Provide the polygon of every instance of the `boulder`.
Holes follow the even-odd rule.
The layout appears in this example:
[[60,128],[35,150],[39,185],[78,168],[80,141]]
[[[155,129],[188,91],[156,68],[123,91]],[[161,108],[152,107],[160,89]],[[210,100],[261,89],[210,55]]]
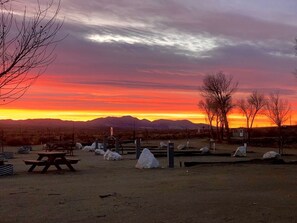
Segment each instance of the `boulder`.
[[121,160],[122,158],[122,156],[116,152],[113,152],[109,150],[107,150],[104,154],[104,160]]
[[280,159],[281,155],[278,153],[274,151],[268,151],[270,152],[266,152],[263,156],[263,159]]
[[202,155],[203,154],[208,154],[210,152],[209,148],[205,146],[206,147],[202,147],[200,150]]
[[149,149],[145,148],[140,155],[140,156],[135,167],[140,169],[147,168],[158,168],[160,166],[159,162],[150,151]]

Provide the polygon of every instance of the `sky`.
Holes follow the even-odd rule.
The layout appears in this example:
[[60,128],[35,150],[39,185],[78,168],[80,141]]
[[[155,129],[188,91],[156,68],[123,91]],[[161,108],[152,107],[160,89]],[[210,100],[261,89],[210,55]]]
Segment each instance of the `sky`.
[[[297,66],[294,48],[294,42],[297,35],[297,0],[249,0],[137,0],[61,0],[61,8],[58,17],[65,22],[59,34],[68,36],[56,47],[56,60],[34,84],[21,99],[9,104],[0,106],[0,119],[57,118],[65,120],[91,120],[99,117],[131,115],[143,119],[188,119],[196,123],[205,122],[205,117],[197,107],[200,97],[199,88],[205,75],[221,71],[233,77],[234,81],[238,81],[239,87],[234,96],[234,101],[246,97],[255,89],[266,94],[277,91],[292,104],[292,115],[291,122],[297,123],[297,79],[292,73]],[[244,117],[234,111],[229,117],[232,126],[238,126],[244,124]],[[15,0],[18,8],[26,7],[32,10],[36,5],[36,0]],[[266,117],[259,117],[254,125],[270,124]],[[48,0],[40,0],[41,5],[46,4]]]

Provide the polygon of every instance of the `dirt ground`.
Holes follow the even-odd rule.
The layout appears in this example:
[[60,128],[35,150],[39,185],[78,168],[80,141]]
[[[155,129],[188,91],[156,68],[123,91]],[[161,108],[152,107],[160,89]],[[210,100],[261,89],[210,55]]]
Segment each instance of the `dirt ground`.
[[[43,174],[37,172],[27,173],[29,167],[24,164],[23,159],[37,159],[37,151],[41,147],[33,147],[33,151],[29,154],[15,154],[15,158],[7,161],[14,165],[14,176],[0,177],[0,223],[6,223],[19,222],[23,223],[82,222],[88,223],[99,222],[159,223],[230,222],[297,222],[297,165],[238,164],[206,164],[190,167],[179,166],[185,161],[222,161],[243,160],[253,158],[261,158],[264,152],[274,149],[268,148],[247,148],[250,152],[246,158],[208,156],[180,157],[175,157],[175,168],[167,168],[167,158],[158,158],[163,168],[140,170],[135,168],[136,160],[134,155],[124,155],[122,161],[107,161],[92,152],[74,151],[75,157],[80,159],[79,163],[75,165],[77,172],[71,172],[66,169],[60,172],[51,167],[49,173]],[[236,149],[236,146],[224,145],[217,145],[217,152],[230,152]],[[292,149],[286,152],[292,154],[284,159],[297,160],[296,151]],[[196,143],[197,148],[202,145]],[[11,147],[7,150],[16,150]],[[40,170],[41,166],[35,169]]]

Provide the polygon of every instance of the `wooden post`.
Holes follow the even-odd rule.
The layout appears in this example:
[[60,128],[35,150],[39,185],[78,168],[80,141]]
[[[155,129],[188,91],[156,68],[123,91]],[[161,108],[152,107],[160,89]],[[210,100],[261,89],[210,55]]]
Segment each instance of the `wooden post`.
[[168,165],[169,168],[174,168],[174,143],[168,143],[167,151]]
[[141,152],[141,142],[140,138],[137,138],[136,141],[136,159],[139,159]]
[[105,153],[107,150],[106,139],[104,136],[103,141],[103,149]]
[[115,150],[118,154],[119,152],[119,141],[116,137],[115,139]]
[[95,142],[95,149],[98,149],[98,139],[96,139]]

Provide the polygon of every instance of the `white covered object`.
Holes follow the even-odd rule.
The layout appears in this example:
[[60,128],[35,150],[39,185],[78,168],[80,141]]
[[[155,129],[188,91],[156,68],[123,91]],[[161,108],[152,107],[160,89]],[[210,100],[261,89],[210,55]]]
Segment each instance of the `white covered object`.
[[95,149],[95,155],[104,155],[105,153],[103,149]]
[[[102,143],[97,143],[98,149],[103,149],[103,147],[104,147]],[[90,146],[95,149],[96,149],[96,142],[95,142]]]
[[90,152],[92,152],[96,149],[91,146],[84,146],[82,150],[85,151]]
[[107,150],[104,155],[104,160],[121,160],[122,158],[122,156],[116,152],[113,152],[109,150]]
[[135,167],[140,169],[147,168],[156,168],[160,166],[159,163],[159,162],[150,151],[149,149],[145,148],[140,155],[140,156]]
[[206,147],[202,147],[201,150],[200,148],[201,154],[206,154],[210,152],[209,148],[205,146]]
[[233,156],[236,157],[245,157],[246,155],[246,146],[241,146],[239,147],[238,147]]
[[168,143],[161,141],[160,144],[161,149],[163,147],[167,147],[168,145]]
[[182,144],[179,144],[177,147],[178,150],[182,150],[186,148],[186,145]]
[[[96,147],[96,142],[93,142],[91,146],[87,146],[83,147],[84,148],[81,150],[86,151],[92,152],[95,151]],[[103,149],[103,144],[101,143],[97,143],[98,145],[98,149]]]
[[280,158],[281,155],[278,153],[274,151],[268,151],[270,152],[266,152],[263,156],[263,159],[276,159]]
[[83,148],[82,144],[77,142],[75,145],[75,148],[78,149],[82,149]]

